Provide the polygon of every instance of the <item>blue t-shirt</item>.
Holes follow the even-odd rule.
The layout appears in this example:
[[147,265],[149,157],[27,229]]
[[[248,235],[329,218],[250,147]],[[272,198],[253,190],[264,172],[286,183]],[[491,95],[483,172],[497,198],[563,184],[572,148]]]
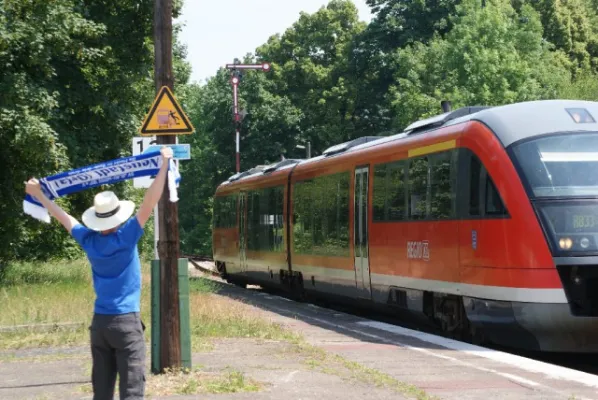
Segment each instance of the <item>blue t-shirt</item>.
[[115,232],[105,235],[78,224],[72,229],[72,235],[85,251],[91,264],[94,288],[96,293],[94,312],[98,314],[122,314],[140,311],[141,277],[141,267],[137,244],[144,232],[135,215],[127,221]]

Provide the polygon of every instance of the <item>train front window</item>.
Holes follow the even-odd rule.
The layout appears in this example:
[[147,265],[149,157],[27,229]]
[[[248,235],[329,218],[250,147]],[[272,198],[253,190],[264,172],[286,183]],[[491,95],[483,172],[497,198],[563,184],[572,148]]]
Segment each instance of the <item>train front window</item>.
[[513,152],[533,193],[535,198],[598,196],[598,133],[566,133],[536,139],[514,146]]

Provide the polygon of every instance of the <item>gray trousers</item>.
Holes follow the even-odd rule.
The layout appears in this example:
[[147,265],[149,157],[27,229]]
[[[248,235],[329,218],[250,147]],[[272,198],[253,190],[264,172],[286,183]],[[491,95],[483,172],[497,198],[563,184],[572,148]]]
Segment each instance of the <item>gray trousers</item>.
[[129,313],[120,315],[108,315],[94,314],[90,329],[92,360],[93,358],[92,375],[92,382],[94,395],[93,400],[113,400],[117,371],[119,376],[119,391],[121,400],[143,399],[145,387],[145,354],[144,327],[141,321],[139,313]]

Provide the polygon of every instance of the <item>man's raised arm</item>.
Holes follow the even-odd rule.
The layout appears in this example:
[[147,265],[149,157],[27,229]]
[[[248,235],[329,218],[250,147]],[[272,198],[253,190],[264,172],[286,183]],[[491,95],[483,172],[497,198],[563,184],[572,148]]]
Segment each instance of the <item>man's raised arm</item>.
[[136,216],[141,227],[143,227],[149,218],[154,208],[162,196],[169,165],[169,160],[173,157],[172,149],[168,147],[162,147],[161,151],[162,157],[162,164],[158,174],[157,175],[152,184],[145,194],[144,199],[138,211]]
[[73,227],[80,223],[79,221],[67,213],[59,206],[48,198],[41,189],[41,185],[37,179],[33,178],[24,184],[26,184],[26,193],[36,198],[48,211],[55,218],[62,224],[70,234],[73,228]]

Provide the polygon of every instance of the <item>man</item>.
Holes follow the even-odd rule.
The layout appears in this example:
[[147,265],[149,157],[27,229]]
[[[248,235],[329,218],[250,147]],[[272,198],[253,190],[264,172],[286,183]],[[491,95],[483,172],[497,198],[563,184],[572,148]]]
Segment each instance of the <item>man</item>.
[[141,270],[137,244],[143,233],[143,228],[162,194],[172,153],[170,148],[162,147],[162,165],[154,181],[146,193],[142,204],[135,217],[131,218],[135,205],[130,201],[120,201],[112,191],[98,193],[94,199],[94,206],[85,211],[82,217],[85,227],[44,195],[36,178],[26,183],[26,192],[39,200],[52,216],[57,219],[83,248],[91,264],[94,288],[96,295],[93,318],[90,328],[91,349],[93,362],[92,377],[94,400],[113,399],[117,371],[120,378],[120,399],[143,399],[145,387],[145,353],[144,328],[140,316]]

